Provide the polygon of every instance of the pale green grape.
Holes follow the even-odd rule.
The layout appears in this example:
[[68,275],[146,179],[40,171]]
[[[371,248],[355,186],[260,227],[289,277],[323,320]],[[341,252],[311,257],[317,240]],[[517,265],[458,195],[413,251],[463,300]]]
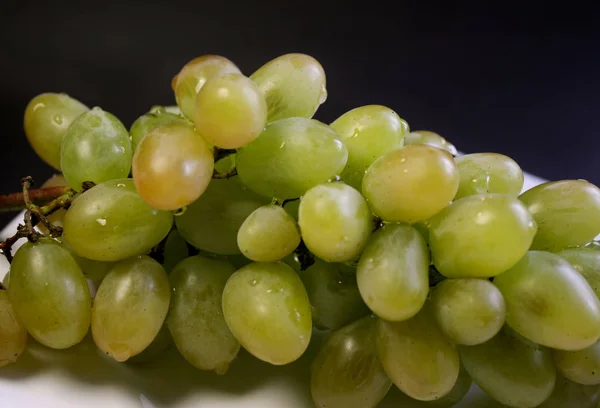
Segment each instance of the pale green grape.
[[5,275],[2,281],[2,285],[7,289],[9,288],[10,282],[10,270],[8,270]]
[[185,117],[184,116],[180,108],[176,105],[171,105],[167,106],[164,106],[164,110],[167,112],[177,115],[181,117]]
[[595,385],[584,385],[576,383],[564,378],[557,376],[556,382],[551,396],[537,408],[596,408],[597,404],[600,400],[600,387]]
[[580,384],[589,385],[600,385],[600,341],[584,349],[572,351],[558,350],[554,350],[554,361],[559,372],[565,377]]
[[232,62],[224,57],[216,55],[204,55],[187,62],[176,76],[172,79],[171,84],[178,105],[182,113],[189,119],[193,120],[194,116],[194,108],[196,97],[199,91],[208,80],[213,77],[225,74],[240,73],[239,68]]
[[596,296],[600,298],[600,251],[587,247],[583,248],[574,248],[565,250],[558,253],[558,255],[569,262],[577,271],[581,273],[596,294]]
[[170,273],[175,266],[181,261],[188,257],[189,253],[189,249],[186,242],[177,230],[172,230],[169,234],[166,240],[163,253],[163,261],[162,263],[167,273]]
[[15,362],[16,362],[25,349],[27,342],[27,331],[18,320],[10,300],[7,290],[0,289],[0,368]]
[[321,104],[325,102],[327,97],[325,72],[319,62],[309,55],[295,53],[282,55],[268,62],[253,73],[250,77],[264,94],[268,108],[268,123],[283,118],[298,117],[311,118]]
[[472,386],[472,382],[471,378],[465,369],[461,366],[457,380],[454,386],[450,392],[446,394],[442,397],[436,400],[424,402],[427,406],[444,407],[450,407],[454,406],[460,402],[467,394]]
[[433,290],[431,296],[432,309],[438,324],[448,339],[457,344],[468,345],[475,345],[487,341],[496,335],[504,325],[506,310],[504,299],[501,293],[490,281],[481,279],[448,279],[438,284]]
[[90,109],[80,102],[66,94],[62,93],[43,93],[33,98],[27,105],[24,116],[24,128],[27,139],[38,156],[47,163],[58,170],[60,170],[60,153],[62,140],[68,127],[78,116]]
[[233,73],[214,77],[208,80],[198,93],[194,107],[194,123],[197,130],[208,143],[223,149],[235,149],[246,145],[254,140],[264,129],[267,117],[267,105],[263,94],[253,81],[241,74]]
[[238,231],[246,218],[258,208],[269,203],[269,199],[262,197],[251,191],[242,184],[236,176],[228,179],[216,179],[212,180],[204,194],[187,208],[183,214],[175,218],[178,230],[183,238],[192,245],[197,248],[208,252],[225,255],[240,254],[237,242]]
[[154,208],[162,210],[176,210],[190,204],[203,194],[212,178],[214,167],[214,157],[210,147],[190,125],[183,121],[174,121],[155,128],[140,141],[133,158],[132,169],[133,178],[138,192],[143,199]]
[[232,361],[237,356],[240,346],[228,327],[223,315],[222,297],[226,282],[235,271],[234,266],[225,261],[213,259],[201,256],[192,256],[179,263],[170,275],[170,280],[173,293],[169,315],[167,323],[176,346],[185,359],[199,369],[213,371],[224,375]]
[[311,373],[311,393],[314,404],[318,408],[375,408],[385,396],[391,387],[392,383],[383,368],[378,356],[376,344],[377,332],[376,318],[371,317],[365,317],[334,332],[322,347],[312,364]]
[[343,170],[347,160],[348,152],[338,135],[332,128],[316,120],[300,118],[289,118],[270,123],[262,134],[253,142],[239,150],[237,154],[237,168],[240,179],[250,188],[263,196],[284,199],[300,197],[310,188],[330,180]]
[[404,144],[407,145],[423,144],[438,148],[446,151],[455,157],[457,154],[457,150],[455,146],[437,133],[430,131],[420,130],[410,132],[404,139]]
[[130,171],[132,156],[131,144],[128,131],[116,117],[100,108],[96,107],[77,117],[68,128],[64,136],[61,146],[61,169],[70,186],[77,191],[81,190],[83,182],[90,181],[97,184],[114,179],[127,177]]
[[91,300],[87,283],[80,268],[67,249],[52,239],[42,239],[35,243],[27,242],[18,249],[11,265],[10,299],[19,321],[38,342],[48,347],[56,349],[64,349],[79,343],[87,333],[90,325],[91,311]]
[[338,132],[348,151],[348,162],[340,177],[348,184],[360,191],[362,187],[362,180],[367,169],[376,159],[394,149],[402,147],[404,138],[409,131],[408,123],[397,115],[394,111],[387,107],[379,105],[366,105],[348,111],[331,123],[331,127]]
[[511,196],[500,194],[487,194],[466,197],[456,201],[429,221],[429,242],[434,264],[440,273],[449,278],[464,278],[468,277],[483,278],[499,275],[517,263],[525,254],[529,248],[536,232],[536,224],[524,205],[517,199]]
[[531,343],[522,342],[518,337],[513,336],[503,329],[498,335],[483,344],[472,346],[460,346],[460,352],[461,362],[475,383],[490,396],[500,403],[510,407],[521,408],[536,407],[546,400],[552,393],[556,378],[556,372],[552,360],[552,356],[549,350]]
[[166,109],[162,107],[152,108],[151,111],[139,117],[132,125],[129,131],[131,138],[132,151],[135,152],[138,145],[144,136],[158,126],[175,121],[184,121],[179,115],[166,111]]
[[223,294],[223,311],[226,322],[235,337],[245,349],[256,357],[274,365],[284,365],[297,360],[307,349],[312,333],[311,307],[307,293],[296,272],[284,263],[253,263],[243,267],[233,274],[227,282]]
[[64,219],[63,239],[78,255],[89,259],[101,261],[118,261],[129,257],[146,253],[163,239],[169,232],[172,225],[173,215],[169,212],[156,210],[149,206],[138,194],[132,179],[118,179],[100,184],[87,191],[74,200]]
[[397,387],[403,392],[412,398],[423,401],[430,401],[438,399],[451,392],[457,381],[460,367],[458,352],[451,343],[447,341],[437,327],[426,306],[420,313],[408,320],[401,322],[389,322],[382,320],[378,320],[378,339],[377,344],[380,358],[385,370]]
[[583,245],[590,241],[600,233],[600,189],[594,185],[582,180],[565,180],[541,184],[523,193],[519,198],[527,207],[529,211],[533,216],[538,225],[538,230],[531,249],[544,250],[555,252],[571,247]]
[[458,191],[455,199],[477,194],[492,193],[499,193],[511,195],[517,197],[521,192],[523,187],[524,179],[523,172],[517,163],[509,157],[501,154],[493,153],[477,153],[460,156],[455,158],[455,162],[460,176],[460,182]]
[[371,235],[373,219],[368,204],[360,193],[355,189],[341,182],[335,182],[316,186],[307,191],[302,198],[299,208],[299,224],[304,242],[309,250],[318,257],[328,262],[343,262],[351,260],[359,256]]
[[286,211],[291,216],[297,221],[299,217],[299,213],[300,199],[294,199],[288,201],[284,203],[283,207]]
[[80,256],[65,242],[63,242],[64,248],[68,250],[71,255],[80,267],[82,272],[86,278],[96,282],[102,281],[106,275],[110,272],[115,263],[113,262],[98,261],[85,258]]
[[237,241],[240,251],[248,258],[254,261],[263,262],[270,262],[279,260],[292,253],[298,246],[300,242],[300,232],[296,222],[281,206],[273,205],[267,205],[259,208],[250,214],[242,224],[237,235]]
[[320,329],[336,330],[369,313],[370,311],[362,299],[356,283],[356,276],[342,273],[339,269],[339,264],[327,263],[317,259],[315,263],[305,270],[300,272],[299,275],[305,287],[312,307],[313,324]]
[[144,255],[117,262],[100,285],[93,304],[91,328],[94,341],[100,350],[120,362],[126,361],[132,356],[139,354],[150,345],[160,331],[168,311],[171,292],[168,278],[163,267],[156,260]]
[[538,251],[529,251],[514,267],[495,278],[494,283],[503,294],[506,304],[506,319],[508,324],[521,335],[541,345],[564,350],[579,350],[590,346],[600,339],[600,302],[586,280],[566,261],[554,253]]
[[357,277],[358,287],[363,299],[372,311],[383,319],[391,321],[399,321],[407,319],[418,313],[426,301],[429,289],[428,280],[428,268],[430,264],[429,252],[421,235],[412,227],[399,224],[388,224],[375,232],[361,256],[357,268]]
[[412,223],[426,220],[440,211],[449,204],[456,194],[459,183],[459,175],[451,155],[444,151],[425,145],[413,145],[392,151],[374,161],[366,172],[363,179],[362,190],[374,214],[378,216],[385,221]]
[[127,359],[127,363],[134,364],[146,364],[154,362],[164,356],[167,351],[173,347],[173,340],[166,323],[164,323],[151,344],[140,353]]

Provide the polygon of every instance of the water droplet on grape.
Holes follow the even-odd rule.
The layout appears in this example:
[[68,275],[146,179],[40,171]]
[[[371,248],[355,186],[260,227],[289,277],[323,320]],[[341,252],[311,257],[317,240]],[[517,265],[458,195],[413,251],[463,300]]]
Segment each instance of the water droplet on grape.
[[249,283],[253,286],[254,286],[258,283],[256,279],[254,279]]
[[58,115],[55,115],[53,119],[53,120],[57,125],[61,125],[63,124],[63,120],[62,116]]
[[99,218],[95,220],[97,221],[96,222],[102,226],[105,226],[107,222],[107,220],[103,218]]

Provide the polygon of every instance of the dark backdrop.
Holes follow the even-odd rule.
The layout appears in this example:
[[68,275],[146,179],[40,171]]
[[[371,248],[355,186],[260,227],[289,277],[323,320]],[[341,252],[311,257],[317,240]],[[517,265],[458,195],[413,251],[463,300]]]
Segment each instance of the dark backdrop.
[[20,177],[30,174],[41,183],[53,173],[29,148],[22,129],[23,111],[29,99],[42,92],[66,92],[90,106],[97,105],[119,117],[127,126],[154,104],[174,104],[170,81],[184,63],[200,54],[215,53],[229,57],[248,75],[265,62],[285,52],[308,52],[319,60],[326,70],[329,98],[315,116],[326,123],[353,107],[375,103],[390,106],[409,122],[412,129],[431,129],[445,136],[464,152],[493,151],[511,155],[526,170],[548,179],[583,178],[600,184],[600,62],[598,9],[561,1],[561,9],[532,5],[495,7],[485,4],[435,6],[421,1],[419,8],[408,2],[305,2],[294,5],[286,1],[238,2],[213,0],[189,2],[163,1],[159,3],[109,0],[68,4],[58,0],[43,2],[4,0],[0,28],[0,106],[2,142],[0,146],[0,193],[18,190]]

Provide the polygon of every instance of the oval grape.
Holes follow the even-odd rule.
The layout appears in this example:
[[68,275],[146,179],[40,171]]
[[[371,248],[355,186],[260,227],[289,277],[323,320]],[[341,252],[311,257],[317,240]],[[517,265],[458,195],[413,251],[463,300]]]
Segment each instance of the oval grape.
[[524,179],[523,172],[517,163],[509,157],[501,154],[493,153],[476,153],[460,156],[455,158],[455,162],[460,176],[460,182],[458,191],[455,199],[477,194],[494,193],[508,194],[517,197],[521,192],[523,187]]
[[590,248],[584,247],[586,248],[574,248],[565,250],[558,253],[559,256],[566,260],[583,276],[594,291],[599,299],[600,297],[600,251]]
[[9,298],[8,290],[0,289],[0,368],[16,362],[25,349],[27,342],[27,331],[19,321]]
[[458,153],[456,147],[451,143],[437,133],[431,131],[421,130],[417,130],[409,133],[405,138],[404,142],[405,146],[419,144],[423,144],[438,148],[446,151],[455,157]]
[[562,375],[568,379],[583,385],[600,385],[600,341],[584,349],[571,351],[559,350],[553,350],[554,359],[557,369]]
[[135,152],[141,140],[150,132],[158,126],[176,121],[186,122],[179,115],[166,111],[166,109],[162,107],[155,107],[149,112],[137,118],[132,125],[129,131],[131,137],[132,151]]

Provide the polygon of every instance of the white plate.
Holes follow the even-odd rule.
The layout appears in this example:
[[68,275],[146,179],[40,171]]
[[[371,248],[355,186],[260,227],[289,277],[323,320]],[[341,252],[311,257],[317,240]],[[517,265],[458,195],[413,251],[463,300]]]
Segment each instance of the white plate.
[[[242,407],[247,408],[312,408],[309,385],[309,368],[318,346],[318,338],[301,359],[287,366],[275,367],[254,358],[243,351],[225,376],[220,376],[195,369],[179,356],[176,350],[171,350],[162,358],[147,366],[136,366],[114,362],[98,352],[89,336],[82,343],[68,350],[59,351],[46,348],[30,340],[27,350],[17,363],[0,369],[0,407],[13,408],[37,407],[52,408],[133,408],[137,407],[208,408]],[[500,408],[475,386],[457,407],[482,408]],[[379,408],[415,408],[426,406],[409,400],[393,387]],[[18,223],[22,221],[22,215],[18,215],[0,234],[0,240],[13,234]],[[537,177],[526,174],[524,190],[546,181]],[[0,276],[4,276],[8,267],[6,260],[0,255]]]

